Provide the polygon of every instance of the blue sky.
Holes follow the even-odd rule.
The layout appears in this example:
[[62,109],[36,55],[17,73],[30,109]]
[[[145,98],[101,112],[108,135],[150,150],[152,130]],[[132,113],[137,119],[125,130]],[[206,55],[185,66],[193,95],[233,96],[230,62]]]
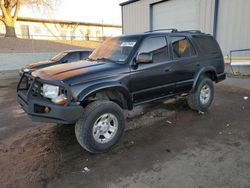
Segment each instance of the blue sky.
[[102,23],[101,22],[108,24],[121,24],[121,8],[118,4],[127,0],[60,0],[61,2],[55,11],[49,13],[45,11],[38,11],[29,7],[21,7],[19,16],[26,17],[46,18],[51,19],[75,21]]

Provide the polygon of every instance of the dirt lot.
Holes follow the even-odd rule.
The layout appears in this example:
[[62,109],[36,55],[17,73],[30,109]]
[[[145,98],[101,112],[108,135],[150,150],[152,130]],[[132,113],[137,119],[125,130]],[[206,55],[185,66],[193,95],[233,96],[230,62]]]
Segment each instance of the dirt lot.
[[115,187],[125,187],[138,188],[157,187],[161,188],[170,187],[204,188],[209,187],[234,187],[250,188],[250,180],[250,99],[244,101],[243,96],[250,96],[250,89],[243,89],[245,83],[249,83],[249,80],[237,81],[231,80],[234,84],[230,85],[230,81],[216,85],[215,101],[209,111],[202,115],[189,110],[184,100],[154,104],[138,108],[133,112],[128,112],[128,127],[123,139],[118,146],[108,153],[96,155],[89,154],[80,147],[75,139],[73,126],[57,126],[53,124],[33,123],[20,108],[16,101],[16,84],[19,77],[9,73],[0,78],[0,116],[1,120],[0,127],[0,187]]

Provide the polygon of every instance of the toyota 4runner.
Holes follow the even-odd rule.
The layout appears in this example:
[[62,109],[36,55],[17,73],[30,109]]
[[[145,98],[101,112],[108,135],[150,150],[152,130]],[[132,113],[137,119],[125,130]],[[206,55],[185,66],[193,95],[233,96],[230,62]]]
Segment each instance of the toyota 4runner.
[[123,109],[132,110],[135,106],[157,100],[166,99],[184,94],[188,94],[186,98],[191,109],[201,111],[206,111],[212,103],[214,95],[214,88],[213,84],[221,81],[225,79],[223,55],[217,42],[211,35],[202,33],[199,31],[178,31],[175,29],[168,31],[152,31],[144,33],[114,37],[107,40],[92,53],[87,61],[81,61],[73,63],[53,66],[34,71],[31,75],[27,74],[23,74],[17,87],[17,92],[18,100],[23,109],[34,121],[47,122],[51,122],[63,124],[75,124],[75,134],[78,141],[81,146],[90,152],[95,153],[107,151],[119,141],[124,131],[125,123],[125,119]]

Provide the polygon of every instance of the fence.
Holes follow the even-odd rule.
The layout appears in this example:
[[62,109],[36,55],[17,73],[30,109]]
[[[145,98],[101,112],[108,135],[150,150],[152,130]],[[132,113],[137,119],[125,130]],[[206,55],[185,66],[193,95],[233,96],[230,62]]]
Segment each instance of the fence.
[[[25,25],[21,25],[19,28],[18,25],[15,29],[17,38],[28,39],[49,40],[75,40],[96,41],[103,41],[107,38],[115,34],[111,29],[109,34],[106,33],[105,35],[101,28],[101,27],[91,29],[87,27],[84,29],[78,29],[78,30],[70,28],[66,29],[58,29],[46,27],[31,26]],[[0,24],[0,37],[4,37],[5,35],[5,26]]]

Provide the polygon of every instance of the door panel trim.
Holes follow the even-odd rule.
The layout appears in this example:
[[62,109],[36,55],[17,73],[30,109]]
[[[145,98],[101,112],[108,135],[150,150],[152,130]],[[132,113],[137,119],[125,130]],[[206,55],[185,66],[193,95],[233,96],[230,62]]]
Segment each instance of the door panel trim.
[[141,94],[142,93],[149,92],[155,90],[159,90],[157,89],[168,87],[176,85],[174,84],[176,83],[172,83],[170,84],[166,84],[158,86],[157,86],[150,88],[144,89],[134,92],[132,92],[132,95]]

